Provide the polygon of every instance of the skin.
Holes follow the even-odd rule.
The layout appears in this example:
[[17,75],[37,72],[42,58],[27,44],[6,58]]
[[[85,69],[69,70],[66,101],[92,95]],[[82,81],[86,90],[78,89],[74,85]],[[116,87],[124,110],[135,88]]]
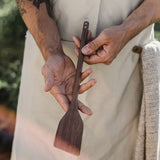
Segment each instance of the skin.
[[[91,37],[91,32],[90,35],[90,41],[92,41],[82,48],[82,51],[85,56],[84,61],[89,64],[103,63],[107,65],[111,64],[121,50],[126,44],[126,43],[139,33],[144,29],[151,24],[156,22],[160,20],[160,1],[158,0],[144,0],[142,4],[127,17],[122,24],[108,28],[107,28],[101,32],[98,36],[99,37]],[[78,37],[74,36],[73,35],[73,39],[77,47],[76,50],[77,56],[78,54],[78,49],[80,46],[80,41]]]
[[[41,1],[35,5],[34,0],[17,0],[20,12],[25,23],[29,30],[33,36],[39,47],[45,60],[45,63],[42,69],[42,73],[44,77],[45,81],[45,91],[49,91],[56,99],[64,110],[67,111],[70,102],[72,98],[72,91],[74,82],[75,70],[73,63],[69,57],[67,57],[63,51],[60,41],[60,38],[56,24],[54,20],[50,14],[47,5],[47,0]],[[151,24],[160,20],[160,0],[144,0],[142,4],[126,18],[122,24],[108,28],[104,30],[96,37],[92,37],[89,31],[88,38],[89,42],[86,46],[82,48],[82,51],[85,56],[84,57],[85,62],[89,64],[94,64],[99,63],[110,64],[115,58],[126,43],[139,33],[145,28]],[[80,93],[84,92],[93,86],[96,82],[95,80],[91,80],[87,83],[81,85],[80,89]],[[80,110],[84,113],[90,115],[92,114],[91,110],[84,105],[83,103],[79,102],[78,105]],[[78,56],[78,50],[80,46],[80,41],[78,37],[74,36],[73,35],[73,39],[77,47],[76,50]],[[92,71],[89,69],[82,74],[82,79],[85,79]]]
[[[39,1],[41,3],[35,4],[33,0],[17,0],[17,2],[20,12],[25,23],[31,33],[40,49],[45,60],[45,63],[42,68],[42,73],[44,77],[45,81],[45,85],[44,89],[47,93],[49,91],[56,99],[64,110],[67,111],[70,103],[72,99],[72,92],[74,84],[75,76],[75,67],[73,63],[69,57],[65,55],[62,48],[58,31],[56,24],[54,20],[47,9],[47,0]],[[81,94],[93,86],[96,82],[93,78],[86,83],[80,85],[79,93]],[[82,102],[78,101],[78,107],[80,111],[88,115],[92,115],[92,111],[86,106]],[[88,69],[82,73],[81,78],[81,82],[85,79],[90,75],[92,71],[91,69]]]
[[[52,14],[52,8],[50,2],[51,1],[45,0],[29,0],[27,1],[31,1],[36,8],[39,9],[41,3],[45,3],[46,4],[47,12],[48,10],[48,15],[52,18],[53,17]],[[21,0],[16,0],[19,7],[20,12],[23,17],[24,12],[25,13],[27,13],[24,6],[25,5],[25,1]]]

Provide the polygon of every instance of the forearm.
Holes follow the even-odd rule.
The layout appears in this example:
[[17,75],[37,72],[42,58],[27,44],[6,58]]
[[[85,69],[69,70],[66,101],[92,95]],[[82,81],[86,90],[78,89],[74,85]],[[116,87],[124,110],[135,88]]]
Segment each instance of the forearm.
[[20,12],[25,23],[29,30],[33,36],[43,55],[46,60],[50,54],[59,53],[63,53],[61,52],[62,48],[61,45],[60,38],[56,24],[52,18],[51,19],[51,15],[47,9],[46,4],[45,2],[39,4],[39,6],[35,4],[33,4],[33,0],[17,0],[17,2]]
[[144,29],[151,24],[152,24],[160,20],[160,1],[158,0],[144,0],[144,1],[131,15],[127,17],[121,25],[125,32],[126,32],[125,37],[126,43],[139,33]]

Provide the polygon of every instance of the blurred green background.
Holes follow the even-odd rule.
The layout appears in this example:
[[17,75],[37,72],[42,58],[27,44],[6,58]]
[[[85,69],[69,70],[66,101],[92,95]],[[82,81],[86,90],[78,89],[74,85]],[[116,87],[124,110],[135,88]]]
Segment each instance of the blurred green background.
[[[26,30],[27,30],[22,20],[18,10],[17,7],[15,0],[0,0],[0,160],[8,160],[10,159],[11,149],[13,137],[15,121],[15,114],[17,105],[17,101],[21,76],[21,70],[23,55],[24,43]],[[158,22],[155,26],[155,35],[158,40],[160,40],[160,22]]]
[[0,104],[2,104],[14,110],[16,110],[18,92],[19,88],[21,69],[23,54],[24,40],[25,36],[26,28],[24,24],[18,11],[17,6],[15,0],[1,0],[0,3]]
[[[23,55],[24,40],[25,36],[26,28],[19,14],[16,4],[15,0],[0,0],[0,104],[2,104],[14,110],[16,110],[17,99],[19,88],[21,72],[21,68]],[[158,22],[155,26],[155,34],[157,39],[160,40],[160,23]]]

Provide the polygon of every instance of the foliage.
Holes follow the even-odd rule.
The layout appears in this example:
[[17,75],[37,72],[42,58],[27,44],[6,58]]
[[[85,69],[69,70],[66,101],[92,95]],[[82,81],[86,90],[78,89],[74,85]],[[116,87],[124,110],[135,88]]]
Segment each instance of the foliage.
[[156,23],[155,26],[155,38],[160,41],[160,21]]
[[[18,10],[17,7],[15,0],[0,0],[0,103],[3,103],[10,108],[15,109],[16,109],[17,99],[20,81],[21,69],[22,60],[23,56],[24,38],[25,36],[26,28],[22,20]],[[159,41],[160,39],[160,22],[159,22],[155,25],[156,37]]]
[[9,107],[9,108],[16,109],[18,90],[19,89],[20,77],[21,67],[23,54],[24,40],[24,34],[26,29],[24,24],[19,14],[16,4],[16,2],[12,0],[1,0],[0,3],[0,103],[2,103]]

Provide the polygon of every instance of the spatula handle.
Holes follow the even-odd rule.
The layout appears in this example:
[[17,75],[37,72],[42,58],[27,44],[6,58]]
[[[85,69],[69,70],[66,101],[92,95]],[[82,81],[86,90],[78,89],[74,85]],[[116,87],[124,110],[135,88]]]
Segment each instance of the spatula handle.
[[84,57],[81,51],[81,50],[85,45],[87,42],[87,37],[88,33],[89,23],[88,21],[84,21],[82,32],[81,36],[81,40],[79,53],[77,67],[75,79],[75,82],[73,90],[73,98],[70,105],[70,109],[73,108],[79,109],[78,108],[78,106],[77,101],[79,89],[80,85],[81,77],[83,62]]

